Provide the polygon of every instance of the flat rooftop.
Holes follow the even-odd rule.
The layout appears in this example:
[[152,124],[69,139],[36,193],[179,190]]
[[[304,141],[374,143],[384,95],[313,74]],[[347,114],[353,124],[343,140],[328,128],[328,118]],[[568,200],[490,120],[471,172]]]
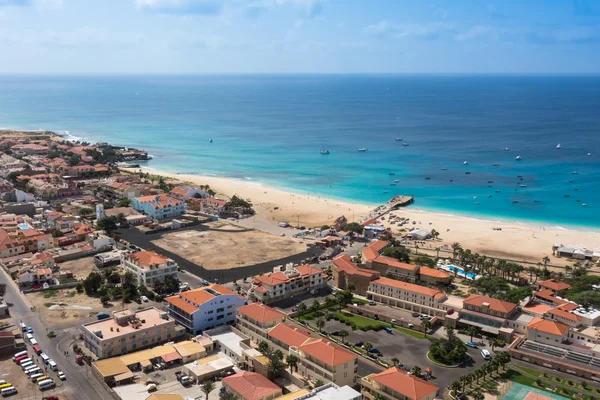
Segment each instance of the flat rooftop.
[[447,295],[447,299],[441,303],[456,308],[462,309],[463,307],[463,301],[464,299],[460,297],[452,295]]
[[239,342],[247,338],[242,337],[231,331],[225,331],[215,334],[211,334],[210,337],[213,341],[218,341],[235,353],[238,357],[242,358],[242,349]]
[[357,391],[348,386],[338,387],[334,385],[325,385],[328,387],[322,388],[317,388],[303,395],[292,398],[295,399],[301,398],[304,399],[327,400],[350,400],[360,398],[361,394]]
[[[165,325],[173,322],[169,319],[164,319],[159,316],[165,312],[152,307],[152,308],[147,309],[136,312],[130,310],[126,310],[115,313],[113,317],[83,325],[82,327],[92,333],[99,331],[101,331],[102,335],[101,339],[104,340],[130,334],[134,332],[139,331],[157,326]],[[115,316],[122,316],[131,315],[134,314],[140,323],[139,327],[137,328],[129,322],[126,324],[121,325],[116,322]]]

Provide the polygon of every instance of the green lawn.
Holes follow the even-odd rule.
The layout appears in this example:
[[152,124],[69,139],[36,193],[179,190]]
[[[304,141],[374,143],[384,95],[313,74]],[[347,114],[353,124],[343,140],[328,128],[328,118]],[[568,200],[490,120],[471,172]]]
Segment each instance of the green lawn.
[[395,326],[394,329],[418,339],[429,339],[429,337],[426,337],[424,333],[410,329],[406,328],[400,327]]
[[56,296],[58,293],[58,291],[53,289],[52,289],[44,292],[44,298],[48,298]]
[[351,304],[367,305],[368,303],[368,301],[366,300],[354,297],[352,300]]
[[385,323],[367,318],[358,315],[346,313],[344,312],[336,311],[330,313],[331,317],[339,321],[348,325],[352,326],[353,329],[370,330],[380,330],[390,326],[386,323]]
[[[524,375],[518,371],[519,369],[523,372],[539,377],[543,381],[545,385],[551,385],[552,379],[551,381],[552,375],[548,374],[549,378],[543,378],[542,372],[525,367],[511,365],[509,370],[502,374],[502,377],[521,384],[543,390],[546,388],[537,386],[534,379]],[[565,386],[569,387],[569,389],[564,389],[561,387],[557,387],[557,394],[573,399],[577,392],[583,392],[583,390],[579,390],[574,387],[570,387],[565,382]],[[594,399],[594,397],[585,393],[581,399],[588,400]],[[589,390],[590,394],[593,390]]]

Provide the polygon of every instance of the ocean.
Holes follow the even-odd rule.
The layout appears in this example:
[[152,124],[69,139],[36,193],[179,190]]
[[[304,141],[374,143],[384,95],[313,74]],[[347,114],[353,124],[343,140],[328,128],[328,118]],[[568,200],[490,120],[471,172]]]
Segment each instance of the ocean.
[[379,205],[398,193],[416,196],[414,207],[436,212],[466,215],[476,218],[514,220],[542,225],[599,229],[600,225],[600,76],[337,75],[151,76],[4,76],[0,77],[0,127],[53,130],[92,142],[102,141],[145,149],[155,157],[147,167],[179,173],[205,174],[242,179],[296,191]]

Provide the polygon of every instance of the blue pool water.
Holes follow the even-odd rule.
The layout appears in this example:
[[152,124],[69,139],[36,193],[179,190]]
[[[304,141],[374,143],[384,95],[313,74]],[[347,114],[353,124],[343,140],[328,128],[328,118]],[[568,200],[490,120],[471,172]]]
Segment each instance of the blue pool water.
[[515,382],[507,392],[503,396],[502,394],[501,400],[523,400],[530,392],[534,392],[554,399],[561,400],[568,400],[568,398],[549,392],[544,391],[540,389],[534,388],[520,384]]
[[[462,268],[454,266],[455,265],[449,265],[447,266],[453,273],[456,269],[458,272],[458,274],[465,276],[465,272]],[[470,272],[466,274],[467,277],[473,280],[477,278],[477,275],[473,273]]]
[[[489,219],[506,219],[600,229],[600,76],[483,76],[453,75],[441,76],[377,75],[116,76],[4,76],[0,76],[0,127],[64,131],[81,138],[143,148],[156,157],[147,166],[176,173],[209,174],[253,181],[304,192],[371,204],[380,204],[397,194],[416,195],[415,207]],[[330,155],[320,155],[322,147],[329,149]]]

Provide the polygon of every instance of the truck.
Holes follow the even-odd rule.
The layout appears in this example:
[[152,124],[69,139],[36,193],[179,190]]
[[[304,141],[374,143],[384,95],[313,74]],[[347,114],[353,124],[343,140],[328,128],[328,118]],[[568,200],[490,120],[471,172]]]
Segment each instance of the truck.
[[177,379],[182,385],[186,386],[191,384],[191,380],[189,376],[180,371],[179,371],[175,373]]
[[101,313],[97,315],[97,319],[99,320],[103,320],[104,319],[110,318],[110,315],[106,313]]

